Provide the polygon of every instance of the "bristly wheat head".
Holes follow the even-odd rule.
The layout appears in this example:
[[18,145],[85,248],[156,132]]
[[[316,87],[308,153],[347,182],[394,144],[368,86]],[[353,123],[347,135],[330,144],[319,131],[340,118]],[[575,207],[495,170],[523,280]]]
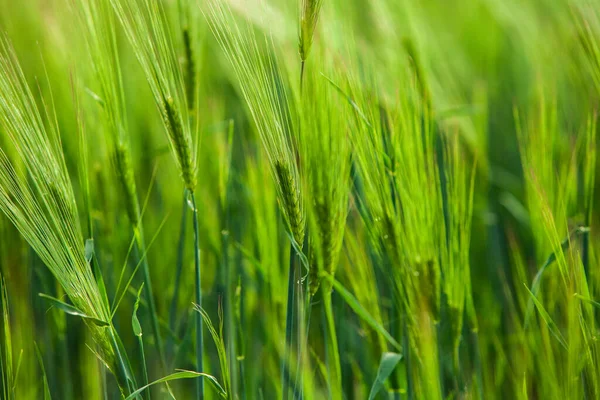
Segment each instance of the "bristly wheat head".
[[440,238],[442,242],[440,246],[443,250],[442,255],[442,270],[444,277],[442,287],[445,294],[450,317],[454,356],[454,363],[458,365],[458,353],[463,327],[463,316],[467,313],[469,329],[477,329],[477,323],[474,313],[471,289],[469,249],[471,240],[471,227],[475,171],[474,163],[469,162],[464,146],[460,142],[458,131],[444,138],[444,166],[446,193],[447,213],[445,235]]
[[280,188],[282,207],[287,215],[291,232],[297,244],[301,247],[304,241],[304,227],[305,223],[303,214],[300,207],[300,199],[299,190],[288,165],[284,162],[280,161],[275,161],[275,167],[277,182]]
[[196,75],[195,77],[196,70],[196,66],[191,40],[192,40],[191,35],[190,28],[186,26],[183,30],[184,53],[185,57],[185,83],[186,95],[188,102],[188,106],[190,110],[193,110],[195,106],[195,99]]
[[[105,137],[112,156],[118,178],[121,184],[123,199],[129,220],[134,231],[136,244],[139,255],[146,252],[139,199],[137,195],[135,175],[130,144],[130,133],[127,122],[124,92],[119,60],[118,41],[116,31],[116,16],[108,0],[91,0],[81,1],[71,0],[80,24],[91,60],[91,70],[90,85],[97,84],[97,88],[101,102]],[[153,292],[147,257],[142,259],[142,273],[145,286],[145,294],[156,347],[162,363],[164,367],[164,356],[162,350],[162,342],[159,331]],[[84,149],[81,154],[86,154]]]
[[[414,389],[420,397],[439,396],[437,325],[440,319],[441,301],[441,254],[440,239],[445,231],[445,226],[439,167],[436,148],[436,135],[427,99],[421,98],[420,88],[414,77],[408,75],[400,98],[372,96],[357,89],[352,90],[357,111],[356,122],[358,129],[354,130],[355,157],[362,184],[359,201],[363,201],[366,206],[363,216],[373,242],[373,248],[381,252],[378,256],[390,264],[391,281],[394,286],[394,313],[405,316],[406,337],[410,346],[405,350],[419,362],[411,364],[413,381],[428,383]],[[356,78],[351,78],[350,85],[354,87]]]
[[[310,280],[309,285],[312,295],[316,292],[320,283],[319,275],[324,272],[334,276],[336,269],[344,235],[348,206],[351,176],[350,170],[351,162],[351,150],[348,137],[351,114],[345,101],[322,75],[307,74],[303,95],[300,139],[301,175],[304,179],[304,190],[309,226],[311,251],[314,261],[310,266]],[[331,286],[326,286],[323,290],[330,290]]]
[[[109,0],[120,20],[126,34],[141,65],[153,94],[155,102],[161,114],[173,154],[186,188],[194,192],[196,184],[196,154],[192,138],[192,129],[189,116],[191,99],[186,99],[186,92],[192,89],[186,89],[185,74],[182,70],[174,49],[162,3],[150,0]],[[188,69],[192,66],[188,60]]]
[[120,181],[124,196],[128,217],[133,226],[137,226],[140,218],[139,214],[140,210],[131,155],[129,136],[127,125],[125,103],[115,28],[115,15],[109,3],[104,0],[89,0],[81,2],[71,0],[71,6],[74,10],[86,43],[86,49],[90,57],[91,75],[90,80],[97,84],[102,107],[102,112],[107,144],[112,153],[117,175]]
[[[274,45],[266,36],[263,41],[258,40],[251,26],[246,25],[244,30],[240,28],[227,5],[218,0],[210,0],[203,11],[212,31],[223,50],[237,77],[242,95],[248,106],[251,115],[255,123],[264,149],[269,160],[273,178],[277,184],[278,196],[282,212],[296,243],[301,249],[303,245],[305,225],[303,202],[300,190],[300,175],[298,170],[296,136],[298,130],[294,123],[292,101],[286,92],[287,76],[280,69],[276,59]],[[265,57],[261,50],[266,50],[267,56]]]
[[[307,213],[311,262],[309,266],[309,292],[312,297],[321,288],[324,315],[326,323],[325,346],[330,357],[328,364],[330,399],[341,400],[343,396],[341,362],[335,323],[334,309],[332,299],[332,284],[330,279],[322,280],[323,276],[333,277],[336,271],[345,230],[349,204],[349,196],[351,177],[351,150],[348,136],[351,117],[350,110],[345,100],[321,74],[308,73],[304,82],[301,103],[300,144],[301,174],[303,178],[305,202]],[[330,76],[335,70],[329,66]],[[322,63],[322,57],[317,61]]]
[[182,119],[176,105],[171,97],[167,97],[163,102],[163,120],[179,165],[182,176],[187,188],[193,191],[196,186],[196,172],[191,150],[191,136],[184,134],[184,127]]
[[140,221],[140,208],[137,196],[136,186],[131,157],[129,149],[126,145],[120,144],[116,146],[114,158],[117,172],[125,197],[127,214],[130,221],[133,226],[138,226]]
[[[112,345],[109,306],[103,299],[89,264],[84,255],[84,241],[79,222],[76,203],[62,150],[57,126],[46,127],[12,48],[6,38],[0,38],[0,126],[9,139],[12,149],[0,149],[0,208],[7,216],[54,275],[75,307],[88,316],[103,322],[108,326],[101,326],[85,320],[94,340],[101,350],[100,355],[114,373],[118,372],[114,349]],[[9,154],[14,155],[14,161],[9,160]]]

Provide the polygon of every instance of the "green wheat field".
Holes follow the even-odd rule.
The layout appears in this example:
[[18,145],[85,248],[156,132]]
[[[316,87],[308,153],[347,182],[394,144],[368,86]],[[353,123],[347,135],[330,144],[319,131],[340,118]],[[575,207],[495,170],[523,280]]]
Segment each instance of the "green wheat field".
[[600,399],[600,185],[596,184],[600,99],[600,1],[591,0],[0,0],[0,397],[7,400],[210,399],[243,400]]

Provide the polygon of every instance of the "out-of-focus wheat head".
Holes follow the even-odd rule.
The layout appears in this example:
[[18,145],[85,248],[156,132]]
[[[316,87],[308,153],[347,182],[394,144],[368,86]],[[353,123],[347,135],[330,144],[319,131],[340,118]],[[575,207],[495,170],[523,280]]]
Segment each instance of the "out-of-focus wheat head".
[[318,20],[323,0],[300,0],[299,43],[299,51],[302,63],[306,60],[308,56],[312,46],[314,34]]
[[255,123],[265,152],[269,159],[273,177],[277,185],[279,202],[290,232],[298,246],[302,247],[304,239],[305,219],[303,201],[300,190],[300,179],[297,161],[296,135],[298,130],[294,123],[293,110],[293,99],[286,91],[286,74],[279,68],[273,43],[265,36],[262,40],[258,39],[251,26],[246,22],[245,26],[240,27],[231,12],[228,5],[219,0],[210,0],[203,10],[213,33],[233,68],[240,85],[240,90]]

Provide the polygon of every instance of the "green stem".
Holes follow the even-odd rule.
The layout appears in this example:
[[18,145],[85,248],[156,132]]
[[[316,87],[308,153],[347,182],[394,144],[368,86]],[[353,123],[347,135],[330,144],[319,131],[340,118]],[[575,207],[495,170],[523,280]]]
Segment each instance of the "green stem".
[[[149,383],[147,368],[144,350],[143,341],[141,334],[138,338],[140,349],[140,355],[144,380],[143,383],[144,386],[148,385]],[[147,388],[146,393],[147,395],[147,399],[150,400],[151,398],[150,388]]]
[[[198,216],[195,198],[193,191],[189,190],[189,194],[193,211],[194,244],[195,272],[196,285],[195,296],[196,304],[200,307],[202,307],[201,272],[200,265],[199,231],[198,222]],[[203,372],[203,341],[202,318],[201,313],[196,313],[196,370],[199,372]],[[199,400],[204,400],[204,379],[201,377],[197,379],[196,398]]]
[[103,400],[108,400],[108,391],[106,367],[102,361],[98,360],[98,364],[101,372],[100,371],[101,376],[100,376],[102,388],[103,396]]
[[302,94],[303,83],[305,67],[305,60],[301,60],[300,80],[300,90]]
[[[308,360],[308,353],[307,355],[312,309],[312,296],[305,291],[306,300],[302,302],[303,308],[300,312],[302,317],[299,321],[299,330],[298,334],[299,338],[298,347],[298,351],[299,355],[297,363],[296,378],[296,385],[295,398],[304,399],[304,392],[305,386],[302,377],[303,364],[304,360]],[[313,398],[310,395],[309,398]],[[300,290],[302,290],[301,286]]]
[[408,328],[406,318],[407,318],[404,314],[402,317],[403,332],[402,339],[402,348],[404,353],[404,357],[406,368],[407,396],[408,400],[414,400],[414,386],[412,374],[412,365],[410,343],[408,336]]
[[[400,303],[398,293],[392,292],[392,301],[389,312],[390,330],[391,336],[395,339],[402,338],[402,348],[404,353],[408,347],[406,337],[404,333],[404,318],[398,307]],[[400,369],[396,368],[392,373],[390,377],[390,390],[393,395],[391,397],[395,400],[400,400],[400,391],[402,378],[400,375]],[[409,372],[408,361],[406,354],[404,356],[404,360],[406,367],[406,373],[407,377],[403,380],[407,381]],[[386,349],[387,345],[385,342],[381,350]]]
[[225,315],[225,330],[227,351],[227,355],[230,371],[230,388],[234,398],[237,391],[238,376],[237,372],[235,342],[236,338],[235,334],[234,315],[232,284],[230,265],[228,261],[229,252],[228,251],[229,242],[228,237],[228,233],[224,231],[222,234],[222,254],[221,267],[224,272],[224,287],[225,297],[224,301]]
[[[303,374],[304,353],[305,333],[307,332],[305,306],[305,297],[308,298],[305,292],[305,289],[302,284],[301,269],[297,264],[296,271],[296,282],[297,288],[296,292],[297,296],[296,302],[297,312],[297,362],[296,375],[294,387],[295,398],[303,399],[303,387],[304,389]],[[299,396],[295,396],[297,392]]]
[[286,314],[286,326],[285,343],[284,356],[282,360],[282,376],[281,380],[282,388],[282,400],[287,400],[289,393],[290,369],[291,364],[290,355],[292,344],[292,334],[294,326],[294,311],[295,289],[295,261],[296,257],[294,248],[291,244],[290,249],[289,271],[288,280],[287,301]]
[[[587,234],[582,236],[582,253],[581,257],[584,271],[586,278],[589,278],[589,234]],[[590,228],[590,212],[586,212],[585,226]]]
[[149,270],[148,259],[146,255],[146,247],[143,232],[141,228],[135,228],[134,231],[136,241],[136,245],[142,258],[141,262],[144,284],[146,289],[145,291],[146,301],[148,305],[151,325],[157,351],[159,355],[161,366],[164,372],[166,372],[166,366],[163,348],[162,338],[160,332],[155,302],[154,299],[152,284]]
[[114,327],[111,326],[109,329],[110,337],[115,354],[117,358],[117,371],[115,371],[115,376],[118,385],[122,394],[127,394],[127,395],[136,389],[131,387],[131,377],[129,373],[129,370],[121,352],[120,347],[117,341]]
[[176,272],[174,290],[170,306],[169,325],[170,330],[176,334],[178,334],[177,321],[177,306],[179,294],[179,290],[183,265],[185,245],[185,239],[187,215],[187,203],[185,193],[184,194],[183,205],[180,226],[179,240],[177,253]]
[[[441,321],[435,324],[436,330],[437,351],[438,353],[437,357],[438,365],[438,373],[439,391],[439,395],[441,399],[445,399],[446,391],[444,379],[444,373],[443,356],[445,351],[443,341],[443,333]],[[454,360],[454,348],[451,353]],[[457,376],[453,376],[455,382],[456,382],[455,377]]]
[[[62,363],[61,367],[62,371],[62,379],[67,382],[71,373],[71,366],[69,350],[67,345],[68,335],[67,331],[61,335],[60,340],[60,344],[62,355]],[[73,399],[73,385],[65,385],[63,395],[65,399]],[[68,330],[68,324],[67,327]]]
[[239,297],[239,308],[237,316],[237,341],[236,350],[238,354],[236,356],[238,364],[239,372],[239,391],[241,400],[246,400],[246,388],[244,367],[245,355],[244,347],[243,342],[243,337],[244,339],[242,328],[245,322],[244,307],[244,287],[240,281],[239,288],[239,292],[236,292]]
[[479,336],[477,331],[471,331],[471,344],[473,349],[475,360],[474,365],[475,363],[475,377],[477,384],[477,389],[478,399],[484,399],[483,388],[483,378],[482,369],[481,356],[479,344]]
[[324,310],[327,327],[327,333],[326,342],[328,358],[328,365],[330,385],[330,398],[334,400],[342,400],[343,396],[342,384],[341,365],[334,317],[332,303],[332,297],[331,290],[324,287],[322,289]]

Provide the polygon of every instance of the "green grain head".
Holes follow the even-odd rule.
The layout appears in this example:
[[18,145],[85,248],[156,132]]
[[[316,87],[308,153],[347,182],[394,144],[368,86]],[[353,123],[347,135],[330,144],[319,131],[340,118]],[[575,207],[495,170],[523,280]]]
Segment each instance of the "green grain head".
[[176,159],[181,174],[187,188],[193,191],[196,186],[196,177],[195,164],[192,156],[191,137],[184,132],[184,124],[180,113],[174,101],[171,97],[167,97],[163,102],[162,107],[162,113],[163,119]]
[[[196,153],[192,138],[192,125],[190,117],[191,99],[186,98],[190,89],[186,87],[186,74],[183,70],[174,49],[163,4],[159,2],[150,0],[109,0],[122,25],[151,89],[155,103],[160,113],[174,158],[186,188],[192,191],[196,188]],[[187,68],[191,67],[189,60]]]
[[[402,82],[381,82],[382,92],[389,86],[398,85],[398,93],[396,97],[378,96],[360,87],[359,78],[350,76],[349,87],[343,90],[350,94],[353,102],[348,106],[354,109],[356,128],[352,135],[361,187],[359,202],[365,206],[361,213],[367,227],[373,248],[381,253],[381,259],[389,263],[389,271],[386,275],[394,289],[394,312],[405,317],[407,337],[411,352],[417,361],[412,372],[414,381],[428,382],[421,388],[428,392],[434,391],[437,384],[437,343],[436,324],[440,321],[441,299],[441,255],[440,238],[445,228],[439,169],[435,145],[436,134],[427,101],[420,96],[420,90],[411,72],[408,68],[401,75]],[[377,85],[372,91],[381,89]]]
[[301,183],[298,162],[297,128],[295,115],[297,107],[293,96],[287,95],[290,86],[287,72],[279,67],[277,53],[272,42],[268,37],[259,38],[247,20],[239,25],[228,6],[221,1],[210,0],[203,11],[211,29],[232,68],[239,85],[239,89],[257,129],[264,151],[269,161],[273,178],[276,184],[280,206],[289,229],[298,247],[302,248],[304,239],[305,221],[304,201],[301,192]]
[[281,194],[280,198],[282,208],[286,217],[291,232],[296,242],[301,246],[304,241],[304,227],[305,223],[303,214],[300,205],[300,196],[297,183],[292,174],[290,166],[286,163],[282,161],[276,161],[274,166],[276,173],[276,178]]
[[314,34],[318,20],[323,0],[300,0],[299,39],[299,53],[302,62],[306,61],[312,46]]
[[343,239],[349,202],[350,178],[350,168],[351,164],[348,121],[351,117],[346,103],[324,77],[310,73],[306,76],[306,83],[303,93],[301,130],[300,137],[301,174],[304,178],[304,194],[309,226],[311,248],[314,260],[310,267],[311,277],[309,284],[312,292],[316,291],[320,283],[318,277],[322,271],[334,275],[336,270]]
[[475,170],[474,162],[470,161],[471,155],[467,154],[466,148],[462,143],[458,132],[444,136],[444,164],[447,212],[445,228],[440,237],[440,247],[442,251],[442,271],[444,276],[443,287],[447,303],[452,335],[454,362],[458,364],[458,353],[463,325],[463,316],[466,312],[469,317],[469,328],[473,330],[477,328],[477,323],[473,316],[472,301],[470,259],[469,255],[471,239],[471,226],[473,201]]
[[[84,238],[81,231],[75,199],[63,153],[60,147],[58,128],[54,126],[46,126],[16,58],[11,46],[4,37],[0,41],[0,130],[6,133],[15,159],[9,159],[7,149],[0,150],[0,208],[6,215],[56,278],[74,306],[84,314],[92,318],[85,321],[99,350],[99,354],[113,372],[117,371],[115,353],[111,340],[111,331],[109,306],[103,299],[84,252]],[[102,326],[98,324],[92,320],[102,321]]]
[[137,195],[135,179],[131,157],[129,149],[126,145],[120,144],[116,146],[114,158],[118,177],[123,191],[126,207],[128,217],[133,226],[138,226],[140,218],[140,207]]

